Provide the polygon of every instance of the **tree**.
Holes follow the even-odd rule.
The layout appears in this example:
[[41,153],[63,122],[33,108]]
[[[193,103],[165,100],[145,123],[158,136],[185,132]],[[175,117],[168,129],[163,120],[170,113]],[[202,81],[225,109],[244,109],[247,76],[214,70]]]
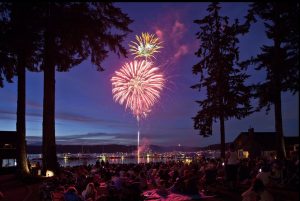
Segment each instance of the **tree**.
[[200,74],[200,82],[197,84],[192,86],[193,89],[206,89],[206,99],[198,101],[196,101],[200,106],[200,110],[194,118],[194,128],[200,131],[199,134],[205,137],[212,135],[212,123],[219,119],[220,123],[221,145],[221,157],[225,158],[225,120],[233,117],[240,119],[250,114],[251,112],[250,97],[250,88],[244,85],[244,82],[249,76],[243,72],[237,64],[239,57],[239,50],[237,46],[239,41],[237,37],[240,34],[245,34],[248,30],[248,24],[240,25],[237,19],[230,26],[228,17],[219,16],[220,6],[215,2],[208,6],[209,15],[200,20],[195,20],[194,23],[200,25],[200,31],[196,35],[200,42],[200,47],[196,53],[196,56],[200,58],[200,62],[193,66],[193,74]]
[[40,34],[35,29],[34,23],[37,16],[33,5],[29,3],[17,3],[5,3],[1,4],[1,16],[5,16],[0,20],[4,23],[2,39],[2,43],[5,53],[2,58],[3,58],[1,66],[7,68],[10,73],[7,75],[11,78],[16,74],[18,78],[17,123],[16,122],[17,138],[17,165],[19,172],[23,175],[29,174],[29,170],[27,162],[26,143],[26,119],[25,115],[26,109],[26,68],[32,71],[38,69],[34,67],[38,62],[37,57],[38,59],[37,52],[38,46],[37,42]]
[[120,9],[115,7],[110,3],[93,2],[63,3],[40,3],[41,12],[43,15],[44,26],[43,35],[43,56],[42,69],[44,72],[44,89],[43,112],[43,169],[56,171],[58,170],[55,139],[55,71],[67,71],[89,57],[93,63],[97,66],[97,70],[102,71],[101,62],[108,56],[109,50],[121,55],[126,56],[126,50],[121,44],[125,37],[130,31],[127,27],[132,21],[126,14],[122,13]]
[[14,82],[12,80],[14,76],[14,68],[11,67],[13,62],[14,62],[12,57],[9,52],[9,47],[7,41],[6,43],[6,39],[8,36],[9,13],[8,11],[5,3],[0,3],[0,87],[3,88],[4,84],[3,80],[5,80],[10,83]]
[[267,37],[273,41],[273,45],[264,45],[260,48],[262,52],[246,61],[242,62],[242,67],[247,67],[250,65],[255,65],[257,70],[266,70],[266,80],[254,85],[255,93],[254,97],[259,99],[258,111],[265,107],[268,113],[270,106],[274,104],[275,118],[275,128],[277,135],[277,154],[279,158],[285,158],[286,156],[283,134],[281,103],[281,92],[289,91],[294,94],[299,91],[299,16],[299,2],[293,2],[285,3],[281,2],[258,2],[250,4],[249,15],[253,16],[251,22],[257,22],[256,17],[261,18],[264,22]]

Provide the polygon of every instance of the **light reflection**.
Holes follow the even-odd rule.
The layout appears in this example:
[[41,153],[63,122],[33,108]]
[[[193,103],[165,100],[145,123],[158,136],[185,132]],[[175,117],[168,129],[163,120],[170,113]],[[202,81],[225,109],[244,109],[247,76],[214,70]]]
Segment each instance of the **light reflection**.
[[106,158],[105,155],[102,155],[102,159],[105,163],[106,162]]
[[193,161],[191,159],[187,159],[186,157],[185,162],[185,163],[189,164]]
[[150,154],[147,154],[147,163],[150,163]]

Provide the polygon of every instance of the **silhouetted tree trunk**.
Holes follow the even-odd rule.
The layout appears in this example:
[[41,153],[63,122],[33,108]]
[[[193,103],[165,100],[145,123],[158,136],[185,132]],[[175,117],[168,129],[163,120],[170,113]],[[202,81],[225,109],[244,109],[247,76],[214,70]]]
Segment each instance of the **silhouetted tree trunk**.
[[220,129],[221,145],[221,158],[223,158],[224,160],[225,156],[225,123],[224,116],[222,113],[220,116]]
[[18,89],[17,110],[17,121],[16,125],[17,131],[17,162],[17,167],[21,174],[24,175],[29,174],[29,170],[27,162],[26,145],[26,125],[25,127],[26,119],[25,115],[26,109],[26,78],[25,65],[22,59],[19,58],[17,69],[18,77]]
[[[282,58],[281,51],[281,43],[276,32],[274,40],[275,54],[275,58],[274,58],[276,62],[273,67],[275,67],[273,71],[275,72],[274,77],[275,86],[274,95],[274,100],[275,120],[275,130],[277,135],[276,139],[277,149],[277,156],[281,159],[285,158],[286,156],[285,146],[284,141],[283,133],[282,118],[281,97],[281,82],[279,76],[280,72],[279,70],[282,66],[278,64],[283,64],[283,62],[278,58]],[[280,21],[279,17],[275,17],[275,28],[280,29],[279,25]],[[277,4],[277,6],[275,6],[275,9],[280,9]]]
[[54,41],[51,35],[50,31],[46,32],[45,40],[44,73],[44,88],[43,111],[43,150],[42,148],[43,154],[43,171],[50,170],[56,172],[58,171],[58,166],[56,153],[55,130],[55,66],[52,60],[52,54]]
[[274,107],[275,109],[275,128],[277,135],[277,153],[278,157],[282,159],[286,157],[285,145],[283,133],[282,118],[281,100],[281,92],[279,91],[277,91],[275,95]]
[[279,72],[278,68],[282,67],[280,66],[279,66],[277,62],[283,63],[277,58],[281,58],[280,53],[281,48],[280,47],[280,43],[279,41],[275,39],[274,43],[275,49],[275,55],[277,55],[275,58],[275,62],[276,62],[274,70],[275,74],[274,75],[274,89],[275,87],[274,94],[274,104],[275,120],[275,124],[276,138],[277,156],[281,159],[285,158],[286,156],[285,146],[283,132],[282,117],[281,98],[281,84],[279,76]]

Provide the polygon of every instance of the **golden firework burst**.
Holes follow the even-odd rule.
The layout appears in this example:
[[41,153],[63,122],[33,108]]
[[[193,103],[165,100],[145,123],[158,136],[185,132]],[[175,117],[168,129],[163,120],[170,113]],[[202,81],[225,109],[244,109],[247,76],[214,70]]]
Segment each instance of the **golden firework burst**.
[[159,50],[162,48],[161,44],[163,43],[161,42],[160,42],[158,37],[155,36],[155,34],[150,34],[146,32],[147,33],[142,33],[142,35],[140,36],[136,35],[136,38],[137,42],[131,41],[132,44],[129,44],[130,50],[135,57],[136,58],[143,58],[143,57],[147,60],[149,57],[151,60],[152,56],[155,59],[154,54],[160,52]]

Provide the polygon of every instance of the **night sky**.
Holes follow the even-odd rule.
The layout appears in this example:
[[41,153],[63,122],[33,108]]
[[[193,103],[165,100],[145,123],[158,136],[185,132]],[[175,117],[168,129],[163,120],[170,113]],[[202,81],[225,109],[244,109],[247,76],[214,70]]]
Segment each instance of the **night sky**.
[[[186,146],[203,146],[220,143],[219,123],[214,124],[213,131],[213,136],[206,138],[199,136],[197,131],[193,129],[193,118],[199,109],[195,101],[204,98],[204,93],[189,88],[199,80],[199,76],[192,75],[192,66],[197,63],[197,58],[194,54],[198,47],[198,42],[195,35],[199,28],[192,20],[199,19],[208,14],[206,10],[208,3],[116,3],[115,6],[119,7],[135,21],[129,26],[132,31],[122,45],[127,48],[130,41],[135,40],[135,35],[139,35],[143,32],[155,33],[163,42],[163,47],[155,62],[167,78],[167,83],[158,103],[154,107],[148,117],[141,122],[141,143],[169,146],[180,144]],[[136,144],[137,123],[135,117],[127,109],[112,100],[112,88],[110,80],[114,72],[119,69],[124,62],[133,60],[133,56],[128,53],[128,58],[119,57],[112,53],[103,63],[105,72],[97,72],[95,67],[88,60],[64,73],[56,73],[56,136],[57,144]],[[42,131],[43,74],[27,72],[26,98],[27,102],[27,120],[26,128],[28,144],[41,141]],[[225,122],[226,136],[226,142],[233,141],[240,132],[247,131],[249,127],[254,127],[255,131],[275,131],[273,107],[267,116],[264,110],[241,120],[232,119]],[[17,77],[13,84],[5,83],[4,88],[0,89],[0,130],[16,130],[17,89]],[[282,93],[282,101],[283,123],[285,136],[299,136],[299,99],[297,93],[294,97],[289,93]],[[246,59],[257,54],[261,45],[271,43],[266,38],[263,24],[259,22],[251,26],[251,31],[246,35],[240,37],[240,59]],[[248,7],[248,3],[222,3],[221,15],[228,15],[231,20],[238,17],[242,23]],[[246,84],[262,81],[266,74],[249,69],[248,73],[252,75]]]

